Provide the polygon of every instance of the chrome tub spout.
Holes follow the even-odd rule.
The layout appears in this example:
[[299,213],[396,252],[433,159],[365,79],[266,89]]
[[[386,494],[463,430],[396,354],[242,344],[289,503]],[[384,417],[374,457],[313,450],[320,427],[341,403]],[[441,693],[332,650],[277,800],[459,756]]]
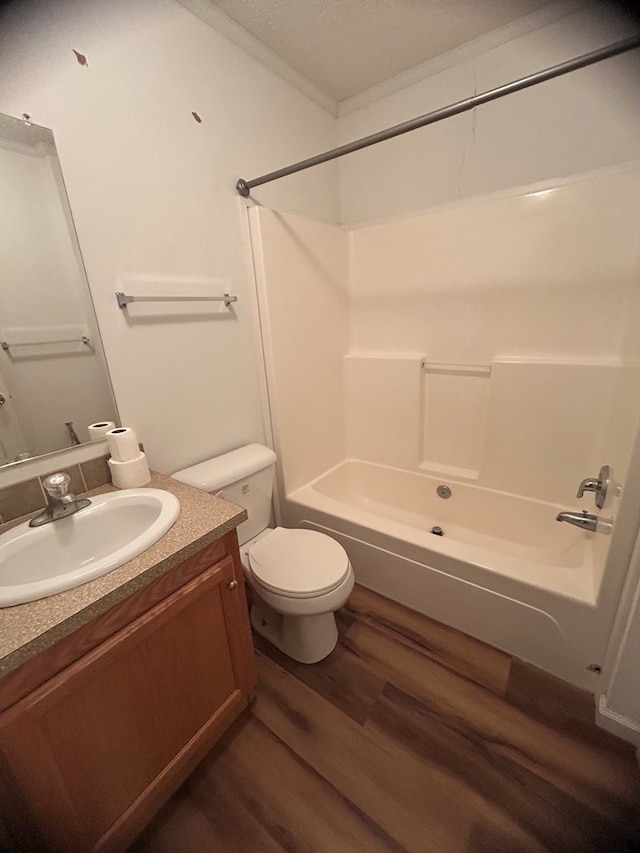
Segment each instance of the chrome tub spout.
[[590,514],[586,510],[581,512],[569,511],[563,511],[557,514],[556,521],[563,522],[567,522],[586,531],[595,532],[598,526],[598,516],[594,514]]

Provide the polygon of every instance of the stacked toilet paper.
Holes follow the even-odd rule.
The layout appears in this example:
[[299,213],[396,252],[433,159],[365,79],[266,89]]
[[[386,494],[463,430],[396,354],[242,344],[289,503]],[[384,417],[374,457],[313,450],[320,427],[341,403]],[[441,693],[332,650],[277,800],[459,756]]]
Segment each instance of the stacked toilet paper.
[[115,428],[115,423],[112,421],[100,421],[88,426],[89,440],[92,441],[105,438],[107,433]]
[[113,484],[119,488],[135,488],[148,483],[151,477],[145,453],[140,451],[138,440],[134,429],[129,427],[120,427],[106,431],[106,437],[111,455],[108,463],[111,473]]

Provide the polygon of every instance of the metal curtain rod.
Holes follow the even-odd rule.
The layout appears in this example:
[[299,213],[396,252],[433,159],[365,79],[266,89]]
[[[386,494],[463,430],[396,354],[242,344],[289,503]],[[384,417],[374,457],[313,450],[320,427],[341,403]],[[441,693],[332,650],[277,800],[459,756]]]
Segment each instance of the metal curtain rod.
[[248,181],[241,178],[236,182],[236,189],[241,196],[249,198],[251,189],[261,185],[329,161],[367,147],[467,111],[475,107],[601,61],[631,50],[640,46],[640,35],[636,35],[530,75],[431,112],[335,148],[289,166]]

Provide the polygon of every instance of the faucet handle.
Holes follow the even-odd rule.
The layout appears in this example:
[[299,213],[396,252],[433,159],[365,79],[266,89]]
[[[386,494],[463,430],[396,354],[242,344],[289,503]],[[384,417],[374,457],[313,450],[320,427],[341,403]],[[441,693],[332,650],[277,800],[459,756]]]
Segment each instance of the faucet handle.
[[601,485],[601,480],[594,478],[587,478],[582,480],[578,488],[577,494],[577,498],[583,498],[585,491],[590,491],[597,492]]
[[606,497],[611,481],[611,471],[609,466],[605,465],[601,467],[598,478],[585,478],[580,484],[577,493],[577,498],[582,498],[585,491],[593,491],[595,494],[595,500],[596,506],[601,510],[604,506]]
[[71,477],[63,472],[58,472],[47,477],[43,482],[43,487],[50,496],[56,498],[63,498],[68,492]]

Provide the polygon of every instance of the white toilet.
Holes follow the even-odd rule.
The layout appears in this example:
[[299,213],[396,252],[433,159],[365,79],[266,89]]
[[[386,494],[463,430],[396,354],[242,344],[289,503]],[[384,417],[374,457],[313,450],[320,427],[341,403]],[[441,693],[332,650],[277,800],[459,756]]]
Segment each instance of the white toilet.
[[331,537],[316,531],[270,527],[273,480],[276,454],[261,444],[251,444],[174,473],[173,477],[190,485],[215,494],[246,508],[249,518],[237,528],[242,563],[247,580],[253,591],[255,600],[251,610],[251,621],[255,631],[293,659],[308,664],[320,661],[334,649],[338,638],[334,612],[346,603],[354,584],[354,573],[344,548]]

